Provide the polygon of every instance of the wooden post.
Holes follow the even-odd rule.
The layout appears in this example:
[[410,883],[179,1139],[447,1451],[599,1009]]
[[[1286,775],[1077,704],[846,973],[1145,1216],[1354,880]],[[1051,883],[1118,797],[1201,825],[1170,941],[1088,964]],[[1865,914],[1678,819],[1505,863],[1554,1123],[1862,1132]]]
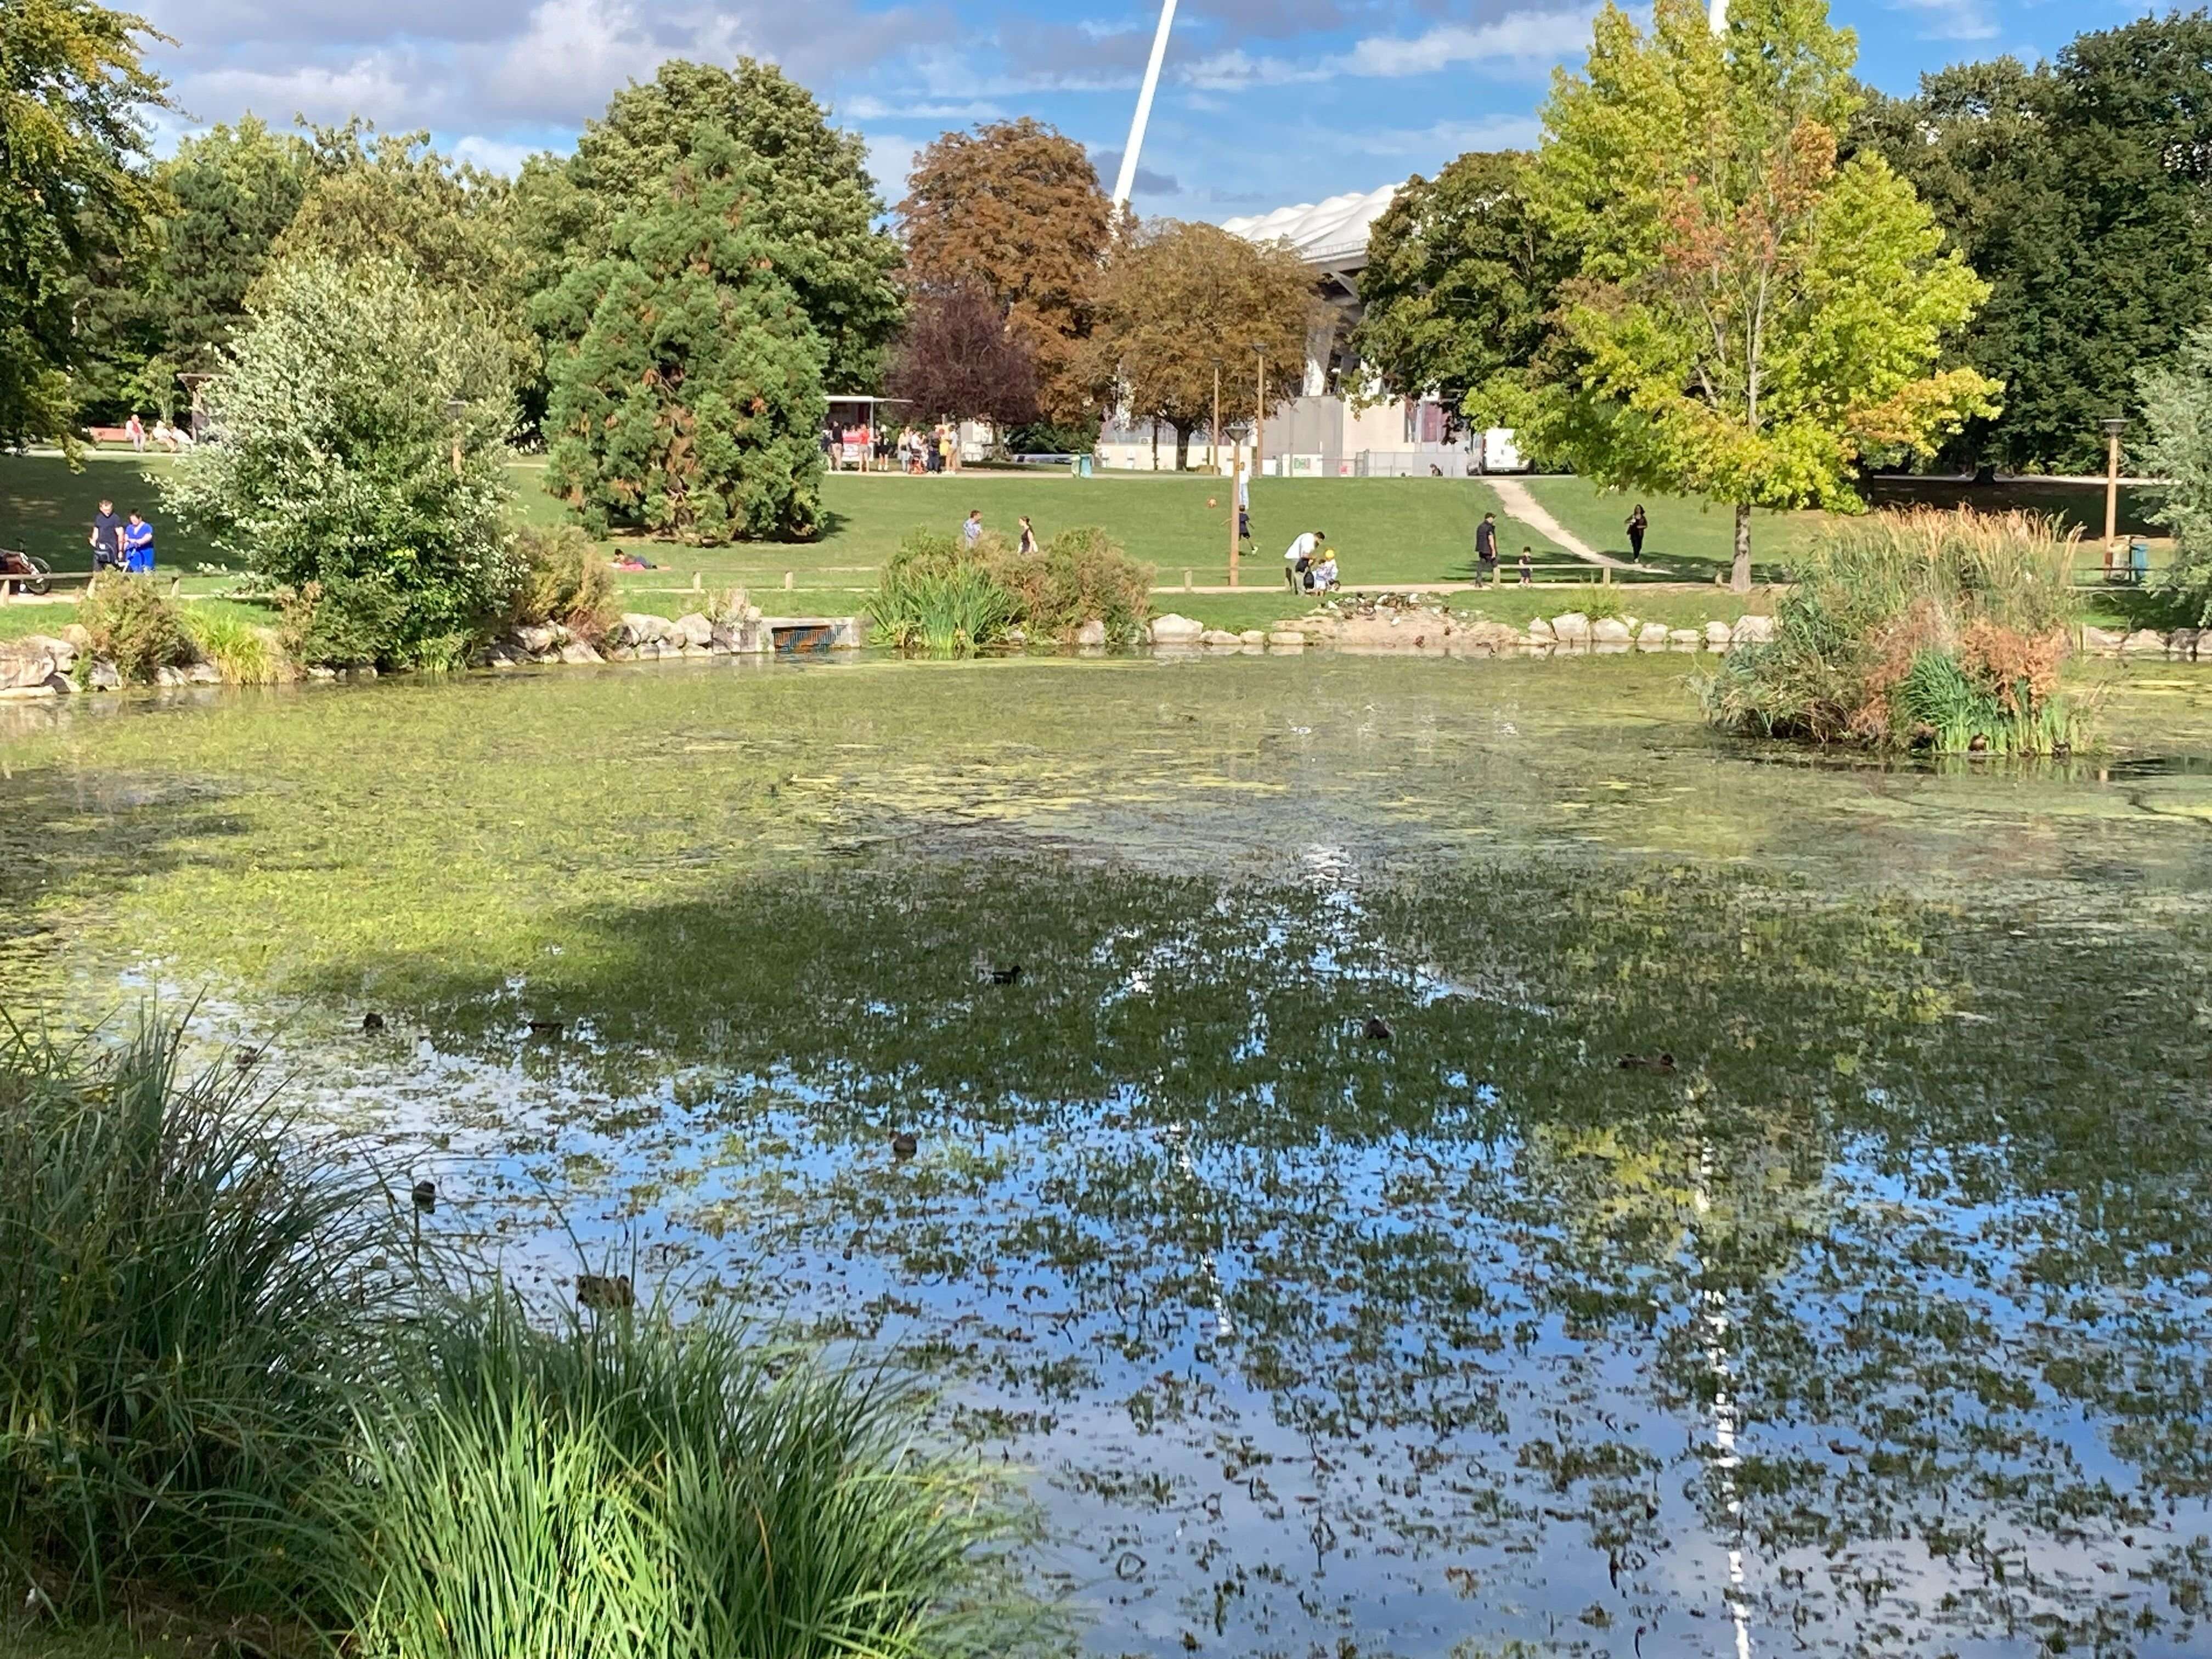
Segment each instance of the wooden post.
[[1264,452],[1264,425],[1266,405],[1266,380],[1264,352],[1257,355],[1258,369],[1255,426],[1255,448],[1252,472],[1255,477],[1263,471]]
[[2120,422],[2108,420],[2106,423],[2108,438],[2108,459],[2104,542],[2104,568],[2108,577],[2112,568],[2117,536],[2117,507],[2121,447]]
[[1242,453],[1235,453],[1232,461],[1231,501],[1229,515],[1229,585],[1233,588],[1239,585],[1240,539],[1239,536],[1240,500],[1243,480]]
[[792,571],[787,570],[784,573],[783,580],[783,587],[786,592],[793,591],[794,586],[793,574]]
[[1184,591],[1188,592],[1193,591],[1193,579],[1191,568],[1186,568],[1182,574],[1182,585]]
[[1217,362],[1213,374],[1212,404],[1209,436],[1209,471],[1218,476],[1218,441],[1220,421],[1220,368]]

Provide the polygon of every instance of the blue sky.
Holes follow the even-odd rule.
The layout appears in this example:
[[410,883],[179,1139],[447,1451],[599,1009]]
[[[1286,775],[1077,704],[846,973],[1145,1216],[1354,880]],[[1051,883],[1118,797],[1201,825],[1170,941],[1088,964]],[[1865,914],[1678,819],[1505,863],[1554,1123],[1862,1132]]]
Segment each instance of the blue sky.
[[[617,87],[670,56],[774,58],[830,101],[840,123],[865,132],[888,200],[896,201],[913,151],[944,129],[1026,113],[1053,123],[1092,149],[1109,185],[1158,10],[1152,0],[140,0],[150,23],[179,42],[154,51],[183,111],[163,135],[253,112],[274,121],[365,115],[387,129],[428,127],[446,148],[505,171],[532,149],[563,146]],[[1141,212],[1212,220],[1372,187],[1436,167],[1462,150],[1529,144],[1552,68],[1586,50],[1590,8],[1549,0],[1182,0],[1136,198]],[[2067,7],[2025,0],[1835,0],[1835,16],[1859,32],[1862,74],[1885,90],[1910,91],[1922,70],[2008,52],[2031,59],[2054,52],[2075,31],[2124,22],[2142,9],[2102,0]]]

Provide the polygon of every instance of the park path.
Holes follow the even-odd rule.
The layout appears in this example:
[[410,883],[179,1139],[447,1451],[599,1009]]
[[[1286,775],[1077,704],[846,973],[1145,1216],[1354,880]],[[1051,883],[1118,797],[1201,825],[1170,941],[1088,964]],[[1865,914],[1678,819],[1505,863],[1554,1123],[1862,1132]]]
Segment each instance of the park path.
[[1523,523],[1575,557],[1596,566],[1626,569],[1632,568],[1628,562],[1600,553],[1565,529],[1546,509],[1540,506],[1522,482],[1501,475],[1485,475],[1484,479],[1496,492],[1507,515]]

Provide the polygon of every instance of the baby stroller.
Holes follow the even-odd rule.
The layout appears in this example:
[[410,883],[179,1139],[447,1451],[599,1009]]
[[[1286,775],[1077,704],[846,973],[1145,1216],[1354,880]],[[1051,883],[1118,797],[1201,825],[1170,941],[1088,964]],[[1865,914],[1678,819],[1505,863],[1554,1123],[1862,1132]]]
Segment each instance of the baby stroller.
[[49,592],[51,568],[44,560],[20,550],[0,548],[0,586],[12,592],[43,595]]

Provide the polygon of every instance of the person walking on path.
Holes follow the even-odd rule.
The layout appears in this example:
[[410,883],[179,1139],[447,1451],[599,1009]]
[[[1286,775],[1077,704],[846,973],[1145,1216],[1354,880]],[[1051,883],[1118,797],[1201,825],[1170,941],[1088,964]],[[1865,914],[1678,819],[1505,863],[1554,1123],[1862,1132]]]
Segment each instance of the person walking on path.
[[1486,513],[1475,531],[1475,544],[1479,584],[1488,585],[1494,583],[1498,573],[1498,557],[1495,513]]
[[1648,526],[1648,520],[1644,506],[1639,502],[1634,507],[1626,525],[1633,562],[1641,564],[1644,542]]
[[1294,592],[1304,592],[1304,578],[1317,556],[1320,547],[1327,539],[1325,533],[1316,530],[1303,532],[1291,544],[1285,555],[1286,585]]
[[1524,586],[1530,586],[1532,581],[1532,568],[1531,549],[1525,544],[1518,560],[1519,585]]
[[135,574],[150,574],[154,572],[155,556],[154,528],[139,512],[132,510],[123,532],[125,572]]
[[93,550],[94,572],[112,568],[120,569],[125,565],[124,521],[115,514],[112,501],[102,498],[88,540]]
[[980,509],[973,509],[969,514],[962,527],[962,536],[964,547],[972,552],[977,546],[984,529]]

